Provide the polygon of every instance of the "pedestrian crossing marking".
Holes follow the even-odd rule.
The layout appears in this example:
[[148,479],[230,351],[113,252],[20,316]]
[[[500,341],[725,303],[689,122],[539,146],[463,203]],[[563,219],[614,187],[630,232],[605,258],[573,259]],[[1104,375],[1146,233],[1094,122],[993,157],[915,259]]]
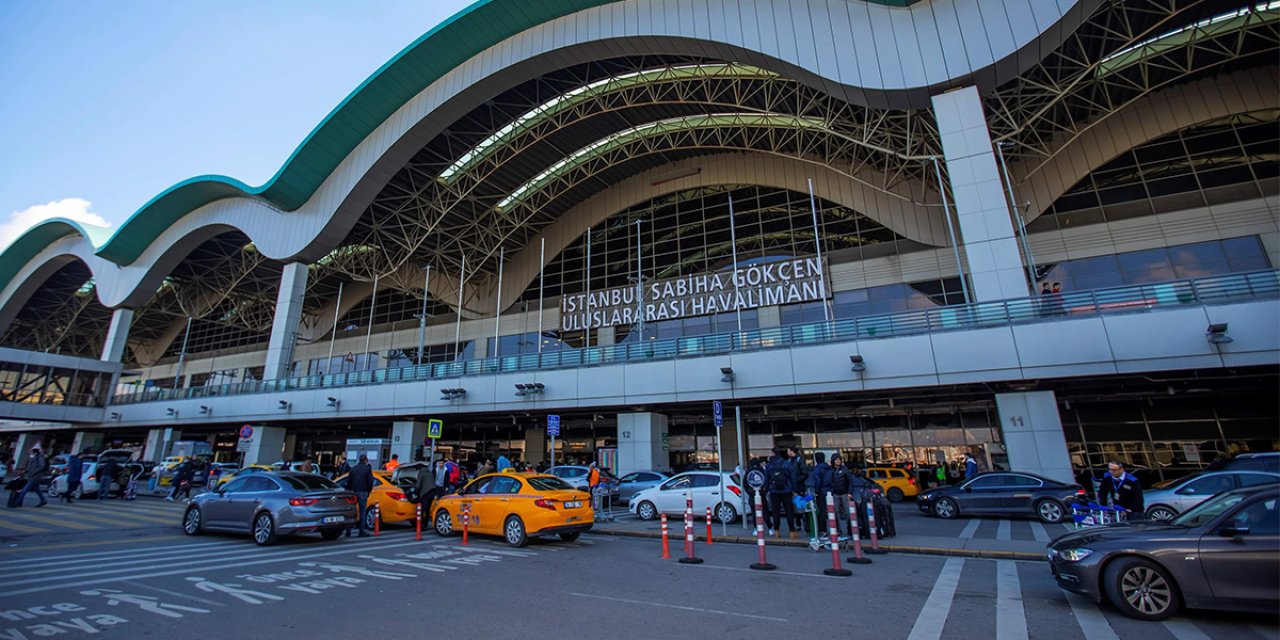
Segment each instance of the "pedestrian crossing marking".
[[1029,636],[1016,563],[1009,560],[999,560],[996,564],[996,640],[1027,640]]
[[1096,603],[1086,597],[1066,591],[1065,596],[1081,630],[1087,640],[1119,640],[1118,636]]
[[[177,517],[163,518],[126,512],[106,513],[87,513],[83,511],[72,513],[64,511],[62,513],[78,519],[121,527],[128,527],[149,524],[147,523],[177,525],[179,520]],[[116,513],[120,514],[116,518]]]
[[981,523],[981,520],[975,519],[971,519],[966,525],[959,535],[958,537],[962,539],[972,539],[976,533]]
[[74,529],[87,530],[101,528],[95,525],[89,525],[72,522],[62,519],[42,516],[31,513],[16,513],[11,511],[6,518],[14,518],[20,520],[28,520],[50,525]]
[[1162,622],[1166,629],[1178,640],[1209,640],[1209,636],[1202,631],[1189,621],[1182,619],[1170,619]]
[[1033,535],[1035,541],[1040,542],[1049,542],[1050,538],[1048,533],[1043,525],[1037,521],[1033,521],[1030,523]]
[[945,562],[923,607],[918,615],[907,640],[938,640],[941,636],[948,616],[950,612],[965,560],[961,558],[950,558]]
[[0,528],[9,529],[26,533],[46,533],[51,530],[31,526],[10,521],[7,519],[0,519]]

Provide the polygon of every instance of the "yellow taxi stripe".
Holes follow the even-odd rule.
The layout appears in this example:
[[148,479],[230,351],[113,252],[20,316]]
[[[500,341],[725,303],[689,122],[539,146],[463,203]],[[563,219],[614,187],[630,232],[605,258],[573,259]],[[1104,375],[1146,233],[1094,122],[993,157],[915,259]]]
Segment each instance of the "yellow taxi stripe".
[[26,533],[46,533],[51,531],[49,530],[11,522],[12,521],[7,520],[0,520],[0,528],[5,529],[10,529]]
[[28,513],[20,513],[22,514],[11,513],[10,516],[20,519],[33,521],[65,528],[87,530],[97,529],[101,527],[94,525],[87,525],[49,517],[45,517]]
[[171,518],[162,518],[154,516],[146,516],[135,514],[111,514],[107,516],[97,513],[93,514],[78,512],[73,514],[60,510],[60,514],[65,513],[70,517],[83,520],[99,522],[115,526],[147,526],[152,523],[159,524],[178,524],[180,519],[176,516]]

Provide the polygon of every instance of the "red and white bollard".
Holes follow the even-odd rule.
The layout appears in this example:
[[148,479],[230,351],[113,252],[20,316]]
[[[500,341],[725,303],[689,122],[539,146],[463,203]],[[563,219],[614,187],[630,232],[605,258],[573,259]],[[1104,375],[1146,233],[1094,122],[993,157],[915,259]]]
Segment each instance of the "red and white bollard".
[[415,540],[422,540],[422,506],[420,503],[416,505],[415,522]]
[[469,503],[463,503],[461,507],[461,515],[460,515],[462,527],[462,540],[461,544],[464,546],[469,546],[469,540],[468,532],[469,524]]
[[706,513],[705,517],[706,521],[706,544],[709,545],[713,544],[712,535],[712,510],[709,505],[706,509]]
[[374,503],[374,531],[373,535],[376,537],[380,535],[380,528],[381,518],[380,507],[378,503]]
[[880,548],[878,540],[878,529],[875,518],[873,502],[869,500],[867,503],[868,525],[871,542],[871,548],[865,551],[870,554],[884,554],[889,552]]
[[703,562],[702,558],[697,558],[694,553],[694,543],[692,506],[692,493],[686,493],[686,507],[684,516],[685,520],[685,544],[686,556],[677,561],[686,564],[698,564]]
[[851,523],[851,541],[854,551],[854,556],[846,558],[846,561],[852,564],[871,564],[872,560],[864,556],[860,536],[860,530],[858,520],[858,507],[856,501],[855,503],[850,496],[849,511],[849,515]]
[[842,577],[848,577],[852,575],[851,571],[842,567],[841,564],[838,540],[838,532],[834,500],[831,493],[827,492],[826,497],[828,520],[829,541],[831,549],[833,566],[823,571],[824,575]]
[[667,514],[664,513],[660,515],[661,525],[662,553],[659,559],[670,559],[669,544],[669,534]]
[[750,565],[750,569],[767,571],[776,569],[776,566],[767,562],[765,547],[762,500],[760,491],[756,491],[754,499],[755,523],[758,553],[758,562]]

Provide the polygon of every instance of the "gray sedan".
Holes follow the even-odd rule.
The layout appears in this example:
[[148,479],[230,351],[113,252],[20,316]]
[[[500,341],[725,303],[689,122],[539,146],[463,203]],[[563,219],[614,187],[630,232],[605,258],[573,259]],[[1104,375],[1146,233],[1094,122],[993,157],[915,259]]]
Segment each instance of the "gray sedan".
[[620,478],[616,499],[625,504],[629,503],[630,499],[640,492],[659,485],[671,476],[658,471],[647,470],[629,473]]
[[1100,603],[1104,598],[1128,616],[1146,620],[1161,620],[1172,616],[1182,605],[1193,608],[1270,612],[1280,609],[1280,486],[1272,484],[1239,489],[1208,500],[1166,523],[1138,521],[1130,524],[1091,528],[1069,533],[1053,541],[1046,549],[1051,570],[1061,588],[1091,597]]
[[355,494],[318,475],[284,471],[258,473],[234,479],[221,487],[193,498],[183,516],[183,529],[187,535],[197,535],[205,531],[221,531],[250,533],[258,545],[271,545],[282,535],[318,531],[325,540],[336,540],[347,528],[357,524],[358,510]]
[[1219,471],[1196,474],[1177,481],[1166,487],[1145,491],[1144,500],[1147,506],[1146,515],[1153,520],[1168,520],[1212,497],[1241,487],[1280,483],[1280,474],[1267,473],[1256,471]]

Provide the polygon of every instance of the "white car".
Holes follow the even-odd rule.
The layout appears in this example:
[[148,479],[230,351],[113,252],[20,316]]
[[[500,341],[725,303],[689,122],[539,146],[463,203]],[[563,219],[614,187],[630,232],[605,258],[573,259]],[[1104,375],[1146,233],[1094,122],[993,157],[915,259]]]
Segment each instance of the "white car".
[[[86,495],[96,495],[101,488],[96,473],[98,462],[84,462],[80,486],[71,497],[78,499]],[[66,493],[68,486],[68,477],[62,473],[51,482],[48,491],[49,497],[59,497]],[[119,491],[119,483],[113,480],[111,491]]]
[[[707,507],[711,507],[717,519],[726,523],[733,522],[740,514],[743,491],[734,474],[727,472],[722,474],[715,471],[691,471],[675,475],[658,486],[641,491],[631,498],[627,508],[641,520],[652,520],[662,513],[683,517],[686,508],[687,496],[692,496],[694,518],[700,520],[704,519]],[[723,481],[724,495],[720,488]]]
[[1144,493],[1147,517],[1152,520],[1167,521],[1216,495],[1244,487],[1266,484],[1280,483],[1280,474],[1257,471],[1217,471],[1194,474],[1162,488],[1149,490]]

